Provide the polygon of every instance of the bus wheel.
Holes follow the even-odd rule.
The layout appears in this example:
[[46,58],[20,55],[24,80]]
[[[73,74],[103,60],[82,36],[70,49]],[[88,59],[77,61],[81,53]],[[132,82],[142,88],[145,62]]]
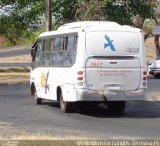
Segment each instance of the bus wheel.
[[36,98],[36,103],[37,105],[41,105],[42,103],[42,98]]
[[127,102],[123,101],[107,101],[107,108],[109,112],[109,113],[113,113],[122,114],[124,112],[125,108],[125,103]]
[[160,78],[160,75],[154,75],[155,78]]
[[37,105],[41,105],[42,103],[42,98],[39,98],[37,95],[37,93],[35,87],[34,88],[34,95],[36,102]]
[[73,103],[71,102],[67,102],[63,100],[63,96],[61,92],[60,97],[60,107],[61,111],[63,111],[65,113],[70,113],[74,112],[73,107]]

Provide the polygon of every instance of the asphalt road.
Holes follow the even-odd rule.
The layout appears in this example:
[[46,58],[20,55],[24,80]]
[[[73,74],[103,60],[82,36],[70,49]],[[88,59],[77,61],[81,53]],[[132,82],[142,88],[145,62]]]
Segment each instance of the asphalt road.
[[0,67],[27,67],[25,66],[30,67],[31,65],[31,63],[0,63]]
[[24,55],[29,55],[30,54],[30,50],[32,49],[27,49],[24,47],[15,47],[11,49],[0,50],[0,58],[9,57],[17,56]]
[[[30,55],[30,50],[32,49],[27,49],[24,47],[15,47],[15,48],[3,50],[0,50],[0,58],[11,57],[25,55]],[[0,67],[17,67],[30,66],[30,63],[1,63],[0,61]]]
[[[0,136],[26,134],[34,134],[38,133],[50,135],[55,136],[71,136],[94,137],[100,139],[136,139],[160,139],[160,101],[131,102],[127,102],[127,106],[123,115],[112,115],[107,112],[107,110],[99,107],[85,112],[80,111],[77,113],[65,114],[60,111],[58,103],[54,102],[46,102],[42,105],[36,105],[34,99],[30,94],[29,85],[8,85],[6,86],[0,86]],[[160,98],[160,79],[150,79],[148,84],[149,90],[149,96],[152,100]]]

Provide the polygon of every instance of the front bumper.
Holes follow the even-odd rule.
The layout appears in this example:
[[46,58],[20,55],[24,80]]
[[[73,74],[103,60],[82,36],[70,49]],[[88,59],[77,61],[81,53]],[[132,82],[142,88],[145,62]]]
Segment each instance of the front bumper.
[[111,91],[93,91],[85,89],[76,89],[76,101],[97,101],[104,102],[105,100],[110,101],[134,101],[147,100],[147,89],[141,89],[134,91],[127,92]]

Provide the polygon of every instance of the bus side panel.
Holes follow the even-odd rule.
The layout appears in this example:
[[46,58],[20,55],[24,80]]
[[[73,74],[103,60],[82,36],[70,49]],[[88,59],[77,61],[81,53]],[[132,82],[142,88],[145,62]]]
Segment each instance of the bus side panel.
[[50,71],[51,69],[51,67],[42,67],[41,70],[40,85],[41,83],[41,94],[43,99],[57,100],[56,99],[56,93],[55,89],[52,85],[51,83],[55,82],[53,80],[53,78],[54,74]]
[[35,85],[37,97],[41,98],[41,90],[40,79],[41,77],[40,76],[41,72],[40,74],[41,70],[40,72],[41,69],[39,68],[35,68],[37,69],[33,69],[31,72],[30,82],[34,84]]
[[77,100],[76,97],[76,92],[74,86],[75,85],[64,84],[63,89],[62,87],[63,96],[63,100],[66,101],[71,102],[75,102]]
[[51,67],[49,68],[45,68],[47,69],[43,70],[43,74],[45,74],[46,81],[45,88],[46,89],[42,88],[42,90],[43,98],[52,100],[56,100],[58,99],[57,94],[57,89],[60,88],[63,96],[63,100],[66,101],[76,101],[75,87],[74,76],[75,78],[74,72],[72,68],[73,67],[69,68]]
[[31,78],[33,78],[35,79],[31,82],[34,82],[36,88],[37,96],[40,98],[53,100],[57,100],[56,92],[56,88],[50,83],[53,83],[54,82],[52,77],[55,76],[50,72],[50,68],[44,67],[39,67],[35,69],[31,72]]

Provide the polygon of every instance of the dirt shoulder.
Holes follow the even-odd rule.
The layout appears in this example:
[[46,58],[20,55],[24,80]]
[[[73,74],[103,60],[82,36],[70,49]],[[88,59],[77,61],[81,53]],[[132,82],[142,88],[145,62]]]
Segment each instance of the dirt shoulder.
[[26,63],[31,63],[31,56],[29,55],[20,55],[22,56],[18,56],[10,57],[0,58],[0,63],[23,63],[21,64]]
[[[24,55],[15,54],[15,51],[13,50],[24,50],[24,47],[16,47],[18,46],[6,49],[0,49],[0,52],[4,53],[4,51],[7,55],[7,52],[10,53],[14,52],[12,53],[16,56],[6,57],[4,57],[0,58],[0,64],[2,64],[2,66],[0,66],[0,83],[1,85],[12,84],[24,84],[29,83],[30,70],[30,66],[28,67],[24,67],[26,66],[22,64],[24,64],[28,63],[29,65],[31,62],[31,58],[30,54]],[[21,66],[15,65],[17,64],[21,64],[23,65]],[[10,66],[4,65],[6,64],[10,64]]]

